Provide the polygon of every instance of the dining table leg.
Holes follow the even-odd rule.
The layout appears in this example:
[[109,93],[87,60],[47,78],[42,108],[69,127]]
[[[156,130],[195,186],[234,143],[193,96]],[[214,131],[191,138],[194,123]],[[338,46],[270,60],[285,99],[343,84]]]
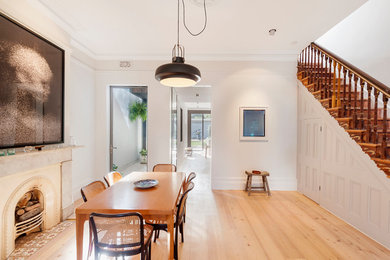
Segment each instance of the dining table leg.
[[168,247],[168,259],[173,260],[174,258],[174,216],[173,214],[168,216],[167,226],[168,232],[168,239],[167,243]]
[[87,219],[88,219],[88,215],[84,214],[76,214],[76,242],[77,256],[77,260],[82,260],[83,258],[83,246],[84,228],[84,224]]

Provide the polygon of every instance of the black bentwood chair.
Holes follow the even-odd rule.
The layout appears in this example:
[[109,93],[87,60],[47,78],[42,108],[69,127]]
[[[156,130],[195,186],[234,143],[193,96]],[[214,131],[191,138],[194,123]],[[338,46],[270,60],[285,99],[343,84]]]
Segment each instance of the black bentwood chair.
[[123,256],[121,257],[141,254],[141,260],[151,260],[151,238],[153,231],[153,226],[145,224],[142,215],[136,212],[131,213],[115,214],[108,214],[92,213],[89,218],[90,222],[90,227],[93,233],[93,241],[95,252],[95,260],[98,260],[101,254],[114,257]]
[[[184,208],[189,192],[194,188],[194,184],[195,183],[191,182],[185,185],[184,190],[177,208],[175,216],[175,221],[174,225],[175,229],[174,250],[174,256],[176,260],[178,260],[178,232],[180,228],[181,237],[181,241],[184,242],[184,221],[183,217],[184,213]],[[149,224],[153,226],[155,232],[155,236],[154,241],[155,242],[157,237],[159,236],[159,231],[162,230],[167,231],[167,224],[165,220],[147,220],[147,224]]]
[[195,172],[191,172],[188,176],[186,182],[187,183],[191,182],[192,180],[196,178],[196,173]]
[[[186,185],[196,178],[196,174],[195,172],[191,172],[188,176],[185,184]],[[186,221],[186,204],[185,202],[184,209],[184,213],[183,218],[185,224]]]

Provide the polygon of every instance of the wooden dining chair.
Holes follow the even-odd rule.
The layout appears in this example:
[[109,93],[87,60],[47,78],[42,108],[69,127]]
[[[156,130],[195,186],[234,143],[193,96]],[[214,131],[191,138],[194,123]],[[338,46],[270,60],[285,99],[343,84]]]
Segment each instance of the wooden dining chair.
[[176,172],[176,166],[173,164],[155,164],[153,168],[153,172]]
[[[174,228],[175,228],[174,251],[174,256],[176,260],[178,260],[178,233],[180,229],[181,237],[181,241],[184,242],[184,218],[183,220],[184,212],[184,208],[189,192],[194,188],[194,184],[195,183],[191,182],[185,186],[185,191],[184,189],[183,194],[181,197],[176,211],[175,218]],[[156,240],[159,236],[159,231],[162,230],[167,231],[167,225],[166,220],[159,220],[155,219],[157,220],[147,220],[146,223],[152,225],[155,233],[154,242],[156,242]]]
[[92,198],[94,197],[101,192],[106,189],[106,188],[103,182],[101,181],[95,181],[81,188],[81,194],[84,201],[85,202],[87,202],[87,200]]
[[188,176],[186,182],[187,183],[191,182],[192,180],[196,178],[196,173],[195,172],[191,172]]
[[[188,176],[186,181],[184,185],[184,190],[186,189],[186,185],[187,185],[191,182],[196,178],[196,174],[195,172],[191,172]],[[185,224],[186,221],[186,203],[184,206],[184,211],[183,220]]]
[[111,172],[107,174],[104,177],[104,179],[108,186],[109,187],[116,183],[117,182],[121,179],[122,179],[122,177],[121,173],[117,172]]
[[93,236],[93,243],[95,251],[95,260],[99,259],[100,255],[105,255],[114,257],[125,256],[130,256],[140,254],[142,260],[146,259],[151,260],[151,238],[153,231],[153,226],[144,223],[144,220],[141,214],[136,212],[129,212],[131,213],[113,214],[108,214],[92,213],[89,218],[90,222],[90,226]]

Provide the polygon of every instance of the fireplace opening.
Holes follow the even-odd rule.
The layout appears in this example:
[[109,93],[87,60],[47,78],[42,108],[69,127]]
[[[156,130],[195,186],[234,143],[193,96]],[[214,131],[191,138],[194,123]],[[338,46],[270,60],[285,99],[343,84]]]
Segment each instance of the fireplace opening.
[[40,231],[42,230],[43,216],[44,205],[43,204],[43,195],[38,189],[34,189],[28,192],[27,192],[21,197],[16,206],[15,211],[15,239],[22,235],[27,235],[34,232]]

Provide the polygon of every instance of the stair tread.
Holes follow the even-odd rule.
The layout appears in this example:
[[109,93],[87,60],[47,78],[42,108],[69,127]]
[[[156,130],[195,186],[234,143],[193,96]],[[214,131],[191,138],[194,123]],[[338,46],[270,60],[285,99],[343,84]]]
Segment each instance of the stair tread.
[[333,111],[341,109],[343,107],[335,107],[331,108],[327,108],[328,111]]
[[390,164],[390,159],[375,158],[372,158],[373,160],[379,162],[383,163]]
[[360,132],[361,133],[367,131],[363,129],[346,129],[347,132],[352,133],[359,133]]
[[361,143],[357,143],[361,146],[372,147],[376,147],[380,146],[380,144],[370,143],[365,143],[359,142]]
[[352,117],[338,117],[334,119],[342,121],[347,120],[352,120]]

